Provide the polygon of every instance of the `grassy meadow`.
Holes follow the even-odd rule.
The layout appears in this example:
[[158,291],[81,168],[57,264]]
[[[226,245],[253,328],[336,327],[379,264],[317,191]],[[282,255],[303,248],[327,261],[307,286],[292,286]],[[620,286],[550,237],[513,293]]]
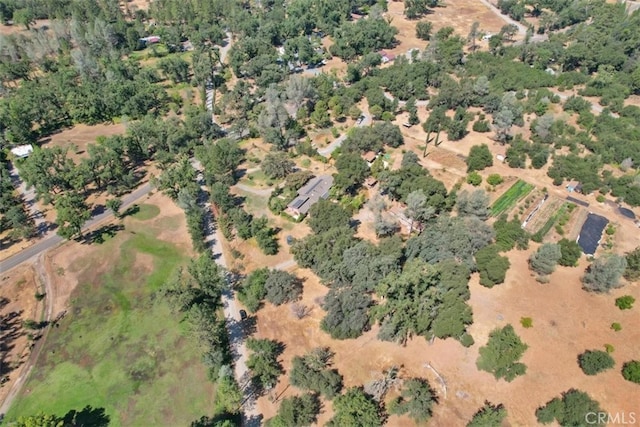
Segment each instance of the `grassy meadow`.
[[178,315],[173,314],[165,302],[155,297],[154,293],[175,270],[187,261],[185,251],[170,243],[156,238],[166,227],[179,227],[184,218],[168,217],[154,219],[160,212],[156,206],[142,205],[138,213],[125,221],[126,228],[100,245],[93,245],[72,262],[81,267],[71,280],[78,279],[78,285],[73,294],[67,316],[50,333],[40,358],[20,396],[6,416],[9,420],[42,412],[63,415],[72,409],[79,410],[89,405],[95,408],[104,408],[112,426],[187,425],[192,421],[211,412],[214,404],[214,385],[208,381],[196,343],[186,333]]

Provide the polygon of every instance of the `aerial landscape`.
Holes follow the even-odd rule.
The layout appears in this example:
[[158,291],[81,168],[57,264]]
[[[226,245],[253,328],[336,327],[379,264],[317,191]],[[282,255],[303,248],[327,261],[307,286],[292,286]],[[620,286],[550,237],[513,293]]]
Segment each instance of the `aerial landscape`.
[[640,1],[599,0],[0,0],[0,425],[23,427],[100,426],[496,426],[640,426]]

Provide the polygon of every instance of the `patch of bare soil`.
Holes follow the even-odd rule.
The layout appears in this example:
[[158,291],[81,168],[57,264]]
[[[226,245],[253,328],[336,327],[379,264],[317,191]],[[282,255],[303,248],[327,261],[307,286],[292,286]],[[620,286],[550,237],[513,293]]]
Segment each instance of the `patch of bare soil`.
[[[15,24],[13,25],[0,25],[0,35],[28,34],[29,30],[28,30],[22,25]],[[35,23],[30,26],[33,29],[38,29],[50,26],[50,20],[46,19],[40,19],[35,21]]]
[[23,371],[23,366],[28,359],[34,341],[28,338],[28,334],[37,335],[38,331],[27,330],[22,323],[28,320],[39,322],[42,314],[43,302],[38,301],[35,296],[38,293],[44,292],[40,289],[33,266],[25,265],[2,274],[0,281],[1,294],[0,301],[0,402],[3,402],[9,392]]
[[[257,337],[279,340],[286,345],[281,361],[286,371],[290,370],[292,358],[319,346],[328,346],[335,352],[334,365],[344,377],[345,387],[357,386],[379,376],[382,371],[394,366],[401,366],[401,376],[407,378],[415,376],[427,378],[438,394],[441,403],[435,407],[433,425],[464,425],[486,399],[506,406],[510,425],[535,425],[535,409],[573,386],[586,391],[609,411],[634,411],[636,386],[620,377],[620,369],[623,362],[637,357],[635,345],[640,337],[640,330],[632,326],[640,320],[637,312],[617,310],[613,303],[617,296],[628,293],[640,299],[639,285],[629,285],[608,295],[594,295],[581,290],[579,278],[586,265],[584,259],[578,268],[560,268],[552,274],[550,284],[538,284],[527,268],[528,251],[514,251],[508,254],[512,264],[505,283],[490,289],[480,286],[475,275],[471,281],[471,302],[475,322],[470,330],[477,343],[467,350],[454,340],[437,340],[431,345],[421,336],[409,341],[405,347],[392,343],[379,341],[376,337],[377,326],[357,339],[340,341],[334,340],[319,328],[324,313],[320,305],[328,290],[313,273],[305,269],[297,269],[295,273],[304,279],[304,293],[301,303],[310,309],[310,314],[302,320],[295,319],[288,305],[278,307],[268,304],[257,313]],[[528,367],[527,374],[510,383],[495,380],[492,375],[477,370],[475,365],[479,347],[484,345],[491,330],[511,323],[529,348],[522,359]],[[616,368],[594,377],[588,377],[581,372],[576,361],[577,355],[587,349],[601,348],[608,343],[615,347]],[[286,373],[272,392],[258,400],[259,411],[268,419],[276,414],[279,400],[301,392],[289,385]],[[326,401],[318,421],[321,426],[332,417],[332,403]],[[413,425],[409,418],[390,416],[388,425],[396,426]],[[526,330],[519,324],[522,317],[532,317],[534,327]],[[623,326],[621,333],[610,330],[611,322],[620,322]],[[441,384],[427,363],[445,379],[445,385]]]
[[125,133],[127,127],[122,123],[116,124],[100,124],[91,126],[83,124],[77,124],[70,128],[61,131],[40,141],[48,148],[59,147],[68,149],[68,157],[77,162],[79,159],[88,157],[87,149],[87,145],[96,142],[96,138],[100,136],[111,136]]

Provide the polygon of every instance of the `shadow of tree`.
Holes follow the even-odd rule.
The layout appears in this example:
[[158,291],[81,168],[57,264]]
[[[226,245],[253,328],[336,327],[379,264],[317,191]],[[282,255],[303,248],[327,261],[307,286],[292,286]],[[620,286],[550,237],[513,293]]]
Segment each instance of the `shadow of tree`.
[[63,423],[64,427],[105,427],[109,425],[110,417],[105,412],[105,408],[94,408],[88,404],[85,408],[79,411],[73,410],[69,411],[63,418]]

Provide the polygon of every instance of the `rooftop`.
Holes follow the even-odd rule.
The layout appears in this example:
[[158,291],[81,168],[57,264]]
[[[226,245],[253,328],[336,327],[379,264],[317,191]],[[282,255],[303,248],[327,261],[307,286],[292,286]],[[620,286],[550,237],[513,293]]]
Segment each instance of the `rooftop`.
[[308,183],[298,190],[298,195],[288,206],[289,209],[296,211],[300,214],[306,214],[313,204],[314,204],[322,198],[326,198],[333,183],[333,177],[330,175],[322,175],[317,177],[312,178]]

